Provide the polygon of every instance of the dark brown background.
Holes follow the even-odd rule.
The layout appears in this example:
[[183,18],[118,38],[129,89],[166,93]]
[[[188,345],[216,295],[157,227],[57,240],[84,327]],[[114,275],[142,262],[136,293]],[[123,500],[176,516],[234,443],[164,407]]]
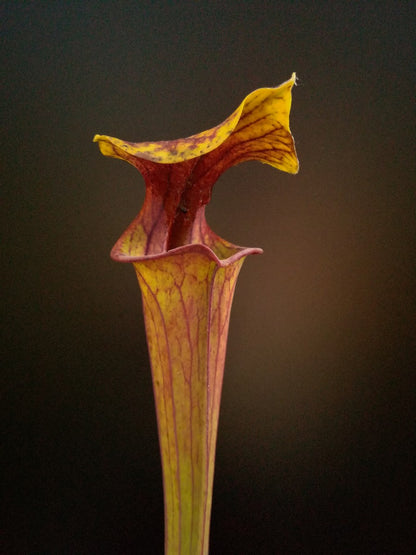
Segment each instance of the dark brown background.
[[414,444],[415,295],[414,96],[415,74],[412,2],[81,2],[26,2],[2,2],[0,9],[2,52],[2,187],[4,344],[2,370],[5,439],[2,554],[110,554],[163,553],[162,485],[151,384],[138,290],[132,267],[110,261],[109,250],[140,208],[144,191],[140,175],[127,164],[102,157],[91,139],[96,131],[134,141],[183,137],[220,123],[254,88],[276,85],[298,72],[291,120],[302,168],[295,178],[253,161],[228,171],[217,184],[207,217],[216,232],[241,245],[264,247],[265,255],[247,260],[238,285],[232,317],[219,432],[211,538],[211,554],[413,554]]

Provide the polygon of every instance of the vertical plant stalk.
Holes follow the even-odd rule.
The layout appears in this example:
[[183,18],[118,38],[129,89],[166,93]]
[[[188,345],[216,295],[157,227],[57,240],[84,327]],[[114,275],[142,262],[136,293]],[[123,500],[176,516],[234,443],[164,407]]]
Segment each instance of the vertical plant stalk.
[[142,293],[144,314],[152,371],[162,463],[165,507],[165,549],[167,554],[208,554],[208,548],[216,440],[227,338],[232,300],[237,279],[243,260],[241,256],[225,266],[201,249],[201,252],[187,252],[134,264]]
[[261,249],[239,247],[217,236],[209,227],[205,218],[205,206],[210,200],[213,184],[226,169],[245,160],[258,160],[290,173],[298,172],[298,162],[293,138],[289,128],[291,93],[296,78],[294,73],[292,78],[278,87],[258,89],[246,97],[239,107],[222,123],[212,129],[184,139],[169,141],[133,143],[103,135],[94,138],[103,154],[128,161],[142,173],[146,184],[146,197],[141,211],[117,242],[112,251],[112,259],[133,263],[142,293],[146,332],[151,364],[163,474],[165,514],[165,555],[206,555],[208,550],[216,442],[230,312],[238,274],[246,255],[262,253]]

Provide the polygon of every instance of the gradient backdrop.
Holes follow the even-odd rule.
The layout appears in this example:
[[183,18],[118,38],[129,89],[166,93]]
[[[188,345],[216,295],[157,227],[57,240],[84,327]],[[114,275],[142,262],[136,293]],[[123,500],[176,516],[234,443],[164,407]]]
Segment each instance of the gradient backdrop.
[[132,267],[111,262],[108,251],[141,207],[144,189],[141,176],[126,163],[102,157],[92,139],[96,132],[136,141],[179,138],[219,124],[254,88],[277,85],[297,71],[291,122],[301,164],[299,176],[290,176],[253,161],[232,169],[219,179],[207,216],[215,232],[238,244],[264,247],[265,255],[246,260],[237,289],[232,316],[220,421],[211,536],[211,554],[414,554],[414,479],[415,275],[416,247],[414,133],[415,38],[413,2],[252,2],[243,0],[199,2],[122,1],[8,1],[0,3],[2,95],[2,290],[4,337],[1,371],[4,415],[2,555],[106,555],[161,554],[163,550],[163,500],[156,423],[138,285]]

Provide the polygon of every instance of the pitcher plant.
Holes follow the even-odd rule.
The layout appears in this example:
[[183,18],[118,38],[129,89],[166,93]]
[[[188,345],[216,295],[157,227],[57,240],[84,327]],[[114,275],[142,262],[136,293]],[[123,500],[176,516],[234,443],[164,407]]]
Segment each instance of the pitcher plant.
[[261,249],[236,246],[215,234],[205,219],[205,207],[210,200],[213,185],[226,169],[246,160],[256,160],[293,174],[297,173],[299,165],[289,125],[291,94],[296,78],[294,73],[289,80],[274,88],[261,88],[251,93],[225,121],[213,128],[184,139],[136,143],[98,134],[93,138],[104,155],[125,160],[137,168],[144,178],[146,189],[144,204],[140,212],[116,243],[110,255],[115,261],[133,263],[141,291],[146,333],[151,365],[163,475],[166,555],[207,555],[208,549],[217,431],[230,312],[237,278],[243,262],[248,255],[262,253]]

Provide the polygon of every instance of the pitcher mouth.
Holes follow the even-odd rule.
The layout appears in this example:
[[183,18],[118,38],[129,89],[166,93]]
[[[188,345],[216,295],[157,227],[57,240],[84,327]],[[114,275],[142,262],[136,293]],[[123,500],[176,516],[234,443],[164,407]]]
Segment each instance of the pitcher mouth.
[[138,263],[153,260],[165,259],[171,257],[183,254],[201,254],[212,260],[218,267],[225,267],[248,255],[263,254],[263,249],[254,247],[242,247],[234,245],[229,245],[230,255],[224,258],[219,256],[214,250],[207,245],[200,243],[193,243],[191,244],[183,245],[170,250],[158,253],[141,255],[133,255],[123,254],[120,250],[117,243],[111,252],[111,258],[117,262],[130,263]]

